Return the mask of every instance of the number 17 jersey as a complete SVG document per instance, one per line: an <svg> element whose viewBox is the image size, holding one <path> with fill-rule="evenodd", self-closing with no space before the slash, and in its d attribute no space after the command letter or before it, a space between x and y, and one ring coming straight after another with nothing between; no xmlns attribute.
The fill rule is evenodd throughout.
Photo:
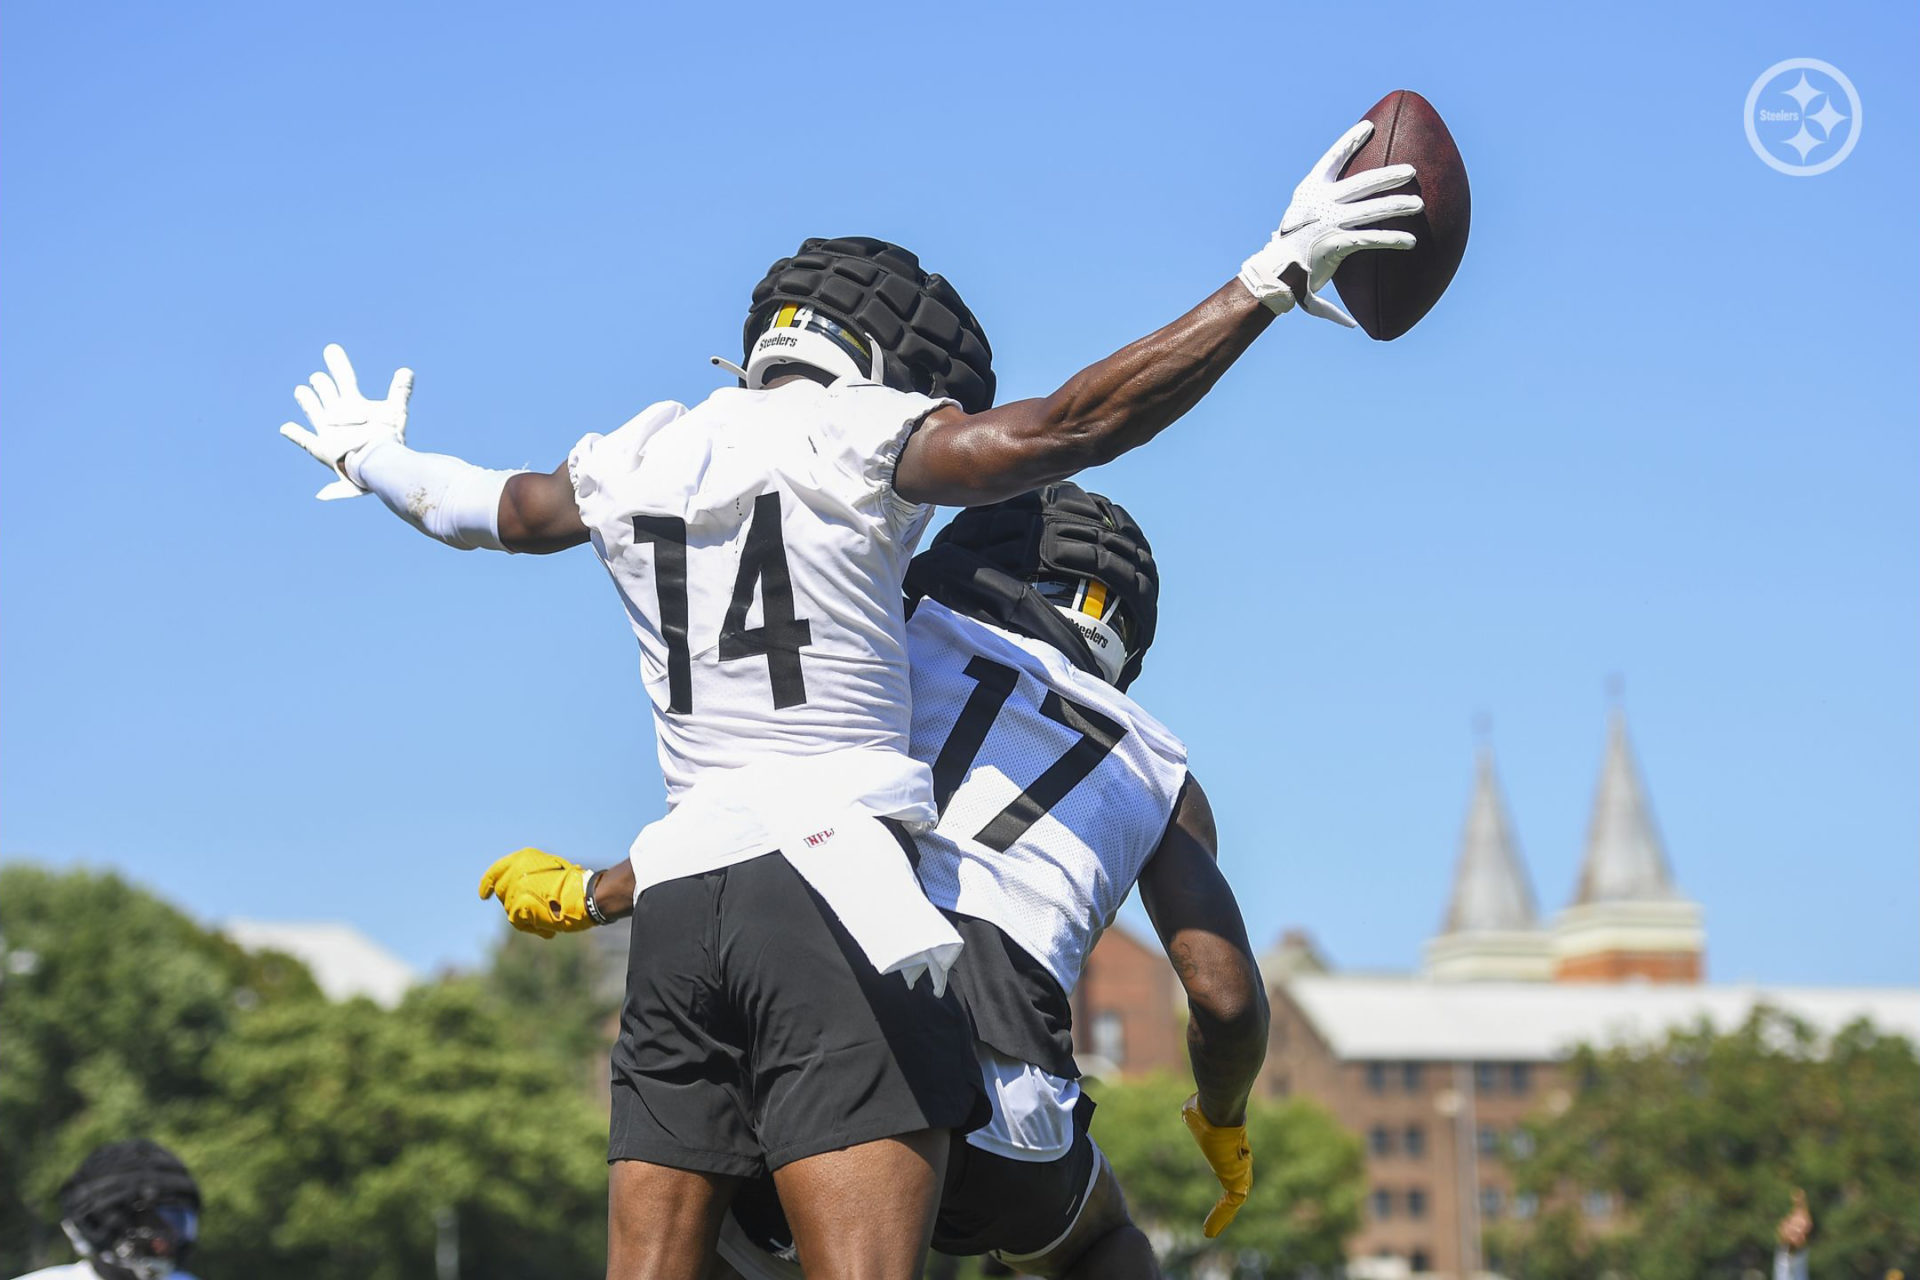
<svg viewBox="0 0 1920 1280"><path fill-rule="evenodd" d="M913 753L932 768L939 822L932 831L918 835L920 882L935 905L993 923L1045 966L1065 994L1074 990L1088 952L1114 917L1165 834L1188 771L1183 743L1122 692L1076 667L1053 646L965 617L930 599L922 599L907 624L913 689Z"/></svg>

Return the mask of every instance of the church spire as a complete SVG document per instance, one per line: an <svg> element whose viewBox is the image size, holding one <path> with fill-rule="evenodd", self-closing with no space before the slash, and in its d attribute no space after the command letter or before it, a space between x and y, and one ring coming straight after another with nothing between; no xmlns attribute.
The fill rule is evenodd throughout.
<svg viewBox="0 0 1920 1280"><path fill-rule="evenodd" d="M1617 706L1611 711L1607 748L1595 796L1585 856L1573 905L1613 902L1665 901L1677 898L1664 848L1651 814L1627 734L1624 716Z"/></svg>
<svg viewBox="0 0 1920 1280"><path fill-rule="evenodd" d="M1439 980L1540 980L1549 977L1552 963L1548 936L1539 928L1534 895L1514 838L1489 747L1483 742L1477 754L1475 783L1459 845L1451 896L1440 934L1429 941L1426 951L1428 974Z"/></svg>
<svg viewBox="0 0 1920 1280"><path fill-rule="evenodd" d="M1532 930L1538 926L1534 893L1516 849L1490 750L1483 745L1478 753L1475 785L1460 843L1451 897L1442 932L1447 933L1493 930Z"/></svg>
<svg viewBox="0 0 1920 1280"><path fill-rule="evenodd" d="M1613 981L1698 982L1702 977L1705 940L1701 909L1677 892L1628 737L1616 685L1605 754L1596 791L1580 879L1572 902L1555 920L1553 943L1555 977L1572 981Z"/></svg>

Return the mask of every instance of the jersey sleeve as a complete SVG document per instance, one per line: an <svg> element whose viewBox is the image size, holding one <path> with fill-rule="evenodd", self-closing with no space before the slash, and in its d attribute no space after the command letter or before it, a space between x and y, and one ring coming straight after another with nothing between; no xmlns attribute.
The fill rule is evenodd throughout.
<svg viewBox="0 0 1920 1280"><path fill-rule="evenodd" d="M650 438L663 427L687 412L686 406L676 401L661 401L651 405L610 434L588 433L577 442L567 458L568 473L582 518L590 530L600 528L610 500L607 492L610 482L635 470Z"/></svg>
<svg viewBox="0 0 1920 1280"><path fill-rule="evenodd" d="M929 414L958 402L869 383L839 384L829 393L833 407L823 434L829 461L865 491L881 497L890 515L903 526L924 518L931 508L902 499L893 488L894 471L907 440Z"/></svg>

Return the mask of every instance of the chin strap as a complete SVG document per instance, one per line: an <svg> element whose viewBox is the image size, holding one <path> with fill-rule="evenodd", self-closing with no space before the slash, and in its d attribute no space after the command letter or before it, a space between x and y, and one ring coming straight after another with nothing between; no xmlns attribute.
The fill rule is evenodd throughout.
<svg viewBox="0 0 1920 1280"><path fill-rule="evenodd" d="M950 542L937 543L911 561L903 584L909 598L929 597L960 613L1055 646L1080 670L1102 678L1108 678L1085 634L1070 618L1070 612L1048 603L1030 584L1015 578L973 550Z"/></svg>

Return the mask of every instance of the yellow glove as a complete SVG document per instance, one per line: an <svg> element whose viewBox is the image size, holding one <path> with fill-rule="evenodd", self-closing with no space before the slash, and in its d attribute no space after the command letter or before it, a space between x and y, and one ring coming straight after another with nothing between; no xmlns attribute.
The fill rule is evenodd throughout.
<svg viewBox="0 0 1920 1280"><path fill-rule="evenodd" d="M530 847L494 861L478 884L481 899L498 897L513 928L551 938L555 932L576 932L594 927L585 905L586 869L567 860Z"/></svg>
<svg viewBox="0 0 1920 1280"><path fill-rule="evenodd" d="M1216 1238L1230 1224L1246 1199L1253 1181L1251 1152L1244 1125L1216 1127L1207 1120L1198 1107L1197 1093L1183 1105L1182 1117L1223 1188L1223 1194L1206 1218L1203 1231L1206 1238Z"/></svg>

